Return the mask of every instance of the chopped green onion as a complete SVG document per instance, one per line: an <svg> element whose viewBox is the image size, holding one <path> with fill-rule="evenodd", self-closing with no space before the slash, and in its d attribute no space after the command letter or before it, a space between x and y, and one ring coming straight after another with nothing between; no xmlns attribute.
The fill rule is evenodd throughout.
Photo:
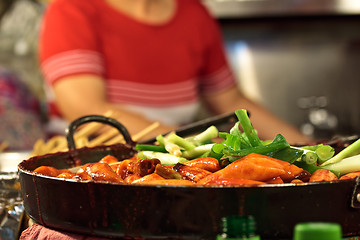
<svg viewBox="0 0 360 240"><path fill-rule="evenodd" d="M302 155L301 160L306 163L309 164L315 164L317 162L318 158L315 152L313 152L309 151Z"/></svg>
<svg viewBox="0 0 360 240"><path fill-rule="evenodd" d="M242 157L247 155L251 153L256 153L264 155L266 155L269 153L286 148L291 146L286 142L286 141L284 137L280 134L278 134L270 144L264 145L260 145L256 147L247 148L238 150L234 150L230 148L226 148L226 147L222 149L223 153L228 156ZM216 147L220 150L222 148L218 147Z"/></svg>
<svg viewBox="0 0 360 240"><path fill-rule="evenodd" d="M182 156L188 159L193 159L207 153L209 154L214 144L204 144L206 145L202 145L195 147L195 148L188 151L184 151L182 154Z"/></svg>
<svg viewBox="0 0 360 240"><path fill-rule="evenodd" d="M321 169L320 167L314 164L308 164L304 161L295 161L294 164L299 167L307 171L311 174L313 174L316 170Z"/></svg>
<svg viewBox="0 0 360 240"><path fill-rule="evenodd" d="M165 146L164 146L167 152L173 155L178 157L182 155L181 149L180 146L173 143L169 141L166 141L165 139Z"/></svg>
<svg viewBox="0 0 360 240"><path fill-rule="evenodd" d="M164 146L165 145L164 140L164 136L162 135L158 135L156 138L157 143L161 146Z"/></svg>
<svg viewBox="0 0 360 240"><path fill-rule="evenodd" d="M334 148L329 145L317 144L319 145L304 146L300 147L305 150L305 152L311 151L315 153L316 153L318 160L317 158L317 163L320 164L321 164L328 160L333 156L335 152Z"/></svg>
<svg viewBox="0 0 360 240"><path fill-rule="evenodd" d="M343 159L360 154L360 139L358 139L358 140L354 142L341 151L333 157L327 161L322 164L322 166L329 165L327 164L332 164L338 162Z"/></svg>
<svg viewBox="0 0 360 240"><path fill-rule="evenodd" d="M167 142L167 141L177 145L181 147L186 150L190 150L196 147L195 146L195 145L189 141L188 141L184 138L181 137L177 135L173 132L171 133L170 133L165 137L164 141Z"/></svg>
<svg viewBox="0 0 360 240"><path fill-rule="evenodd" d="M318 157L318 164L321 164L333 157L335 152L334 148L328 145L320 145L315 151Z"/></svg>
<svg viewBox="0 0 360 240"><path fill-rule="evenodd" d="M246 110L244 109L239 110L235 111L236 116L237 116L240 123L242 127L244 132L249 140L250 144L254 147L261 146L262 144L256 132L251 123Z"/></svg>
<svg viewBox="0 0 360 240"><path fill-rule="evenodd" d="M211 126L204 131L193 137L192 139L197 146L201 145L218 136L218 130L215 126Z"/></svg>
<svg viewBox="0 0 360 240"><path fill-rule="evenodd" d="M326 165L325 166L321 166L321 168L327 169L332 171L336 171L340 173L340 175L343 175L352 172L360 171L360 154L358 155L357 155L345 158L335 163Z"/></svg>
<svg viewBox="0 0 360 240"><path fill-rule="evenodd" d="M146 144L136 144L135 149L139 151L150 151L163 152L167 152L165 148L162 146Z"/></svg>
<svg viewBox="0 0 360 240"><path fill-rule="evenodd" d="M291 147L287 147L287 148L282 149L266 154L268 156L284 161L288 162L292 164L302 156L304 152L303 150L297 149Z"/></svg>
<svg viewBox="0 0 360 240"><path fill-rule="evenodd" d="M159 159L161 163L161 164L168 165L173 165L177 163L182 163L188 161L187 159L181 157L177 157L171 154L167 153L158 152L148 151L142 151L137 154L138 158L143 159Z"/></svg>

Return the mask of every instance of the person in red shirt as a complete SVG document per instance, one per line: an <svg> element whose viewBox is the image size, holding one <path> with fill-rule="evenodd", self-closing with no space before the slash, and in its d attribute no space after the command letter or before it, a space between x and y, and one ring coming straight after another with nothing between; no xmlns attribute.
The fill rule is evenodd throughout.
<svg viewBox="0 0 360 240"><path fill-rule="evenodd" d="M54 0L48 7L44 16L40 39L40 59L45 81L51 90L50 98L52 105L52 113L70 121L84 115L101 114L111 109L119 116L118 120L128 128L131 134L138 132L157 120L162 124L152 135L167 132L194 120L202 105L206 106L211 114L221 114L245 107L251 114L252 122L264 139L272 139L277 133L281 133L290 141L306 141L305 137L296 129L275 116L265 109L244 97L236 86L236 80L227 62L220 31L217 23L202 4L197 0Z"/></svg>

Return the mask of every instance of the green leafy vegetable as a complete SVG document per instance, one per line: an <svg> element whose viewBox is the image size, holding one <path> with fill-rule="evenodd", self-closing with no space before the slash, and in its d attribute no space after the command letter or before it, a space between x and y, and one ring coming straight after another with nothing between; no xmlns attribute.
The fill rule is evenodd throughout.
<svg viewBox="0 0 360 240"><path fill-rule="evenodd" d="M271 152L266 155L280 160L282 160L288 162L292 164L293 163L300 158L301 158L304 152L303 150L290 147L286 147L288 148L281 149L273 152Z"/></svg>
<svg viewBox="0 0 360 240"><path fill-rule="evenodd" d="M316 164L316 163L318 159L318 158L315 152L313 152L309 151L302 155L301 160L307 164Z"/></svg>
<svg viewBox="0 0 360 240"><path fill-rule="evenodd" d="M246 110L244 109L239 110L235 111L236 116L237 116L241 126L242 126L243 130L247 137L251 145L251 146L256 147L262 145L262 144L256 132L251 123Z"/></svg>
<svg viewBox="0 0 360 240"><path fill-rule="evenodd" d="M186 150L190 150L196 147L195 146L192 142L191 142L177 135L173 132L171 133L169 133L165 138L164 136L165 147L167 143L168 144L171 144L176 145Z"/></svg>
<svg viewBox="0 0 360 240"><path fill-rule="evenodd" d="M207 156L210 152L214 144L205 144L196 147L188 151L186 151L182 152L182 155L184 158L191 159L197 158L201 156Z"/></svg>
<svg viewBox="0 0 360 240"><path fill-rule="evenodd" d="M195 136L186 138L185 139L191 142L196 146L200 146L209 143L213 138L218 137L219 132L217 128L214 126L210 126L209 128Z"/></svg>
<svg viewBox="0 0 360 240"><path fill-rule="evenodd" d="M334 148L329 145L317 144L319 145L303 146L300 148L303 149L305 154L308 153L310 153L315 159L314 163L321 164L328 160L333 156L335 152Z"/></svg>
<svg viewBox="0 0 360 240"><path fill-rule="evenodd" d="M178 157L168 153L157 152L151 151L142 151L138 153L137 156L140 159L153 159L155 158L160 160L161 164L168 165L172 165L188 161L187 159L182 157Z"/></svg>
<svg viewBox="0 0 360 240"><path fill-rule="evenodd" d="M256 153L264 155L276 152L276 151L281 150L285 148L289 148L290 146L282 135L278 134L270 144L264 145L259 145L255 147L247 147L240 149L239 148L240 144L237 143L241 142L241 138L231 135L227 135L225 142L217 144L214 145L214 147L213 151L218 154L221 152L223 153L223 156L234 156L239 158L247 155L251 153Z"/></svg>
<svg viewBox="0 0 360 240"><path fill-rule="evenodd" d="M146 144L137 144L135 147L136 150L141 151L150 151L163 152L167 152L165 148L166 147L161 146Z"/></svg>
<svg viewBox="0 0 360 240"><path fill-rule="evenodd" d="M316 170L321 169L320 167L314 164L309 164L304 161L298 161L294 162L295 165L307 171L311 174L313 174Z"/></svg>
<svg viewBox="0 0 360 240"><path fill-rule="evenodd" d="M322 164L322 166L326 166L327 165L336 163L342 160L343 159L360 154L360 139L357 140L344 149L334 156L327 161Z"/></svg>
<svg viewBox="0 0 360 240"><path fill-rule="evenodd" d="M213 138L218 137L219 131L215 126L211 126L204 131L196 135L186 138L178 136L175 132L171 132L165 136L159 135L156 137L157 145L138 144L134 147L139 151L137 156L141 159L148 158L157 158L164 164L174 164L179 163L196 158L204 156L209 156L211 149L214 144L212 141Z"/></svg>
<svg viewBox="0 0 360 240"><path fill-rule="evenodd" d="M256 131L251 123L246 110L241 108L240 110L235 111L238 120L230 130L229 133L225 132L219 132L217 128L213 126L194 136L184 138L177 135L173 132L165 136L160 135L156 138L158 145L153 145L137 144L135 149L139 150L138 158L157 158L165 165L180 163L196 158L204 156L210 156L216 158L221 162L231 162L236 160L251 153L256 153L269 156L278 159L294 164L312 173L319 169L328 169L338 176L355 171L360 171L360 139L356 141L334 156L335 150L329 145L321 144L309 146L303 146L299 147L291 146L281 134L276 135L273 140L260 141ZM219 143L211 142L214 137L219 137L224 140Z"/></svg>
<svg viewBox="0 0 360 240"><path fill-rule="evenodd" d="M360 153L359 155L355 155L353 156L341 159L341 160L334 163L323 166L320 167L326 169L333 171L339 172L340 175L342 175L353 172L360 171Z"/></svg>
<svg viewBox="0 0 360 240"><path fill-rule="evenodd" d="M298 161L303 161L307 164L320 164L330 159L334 154L334 149L330 146L321 144L313 146L295 147L290 145L280 133L272 140L261 141L258 136L256 131L251 123L246 110L243 109L235 111L238 121L228 133L220 132L218 136L224 139L224 141L213 145L210 156L216 157L217 159L226 158L232 161L252 153L256 153L265 155L291 163Z"/></svg>
<svg viewBox="0 0 360 240"><path fill-rule="evenodd" d="M165 142L164 137L163 135L158 135L156 138L157 143L161 146L165 146L164 140Z"/></svg>
<svg viewBox="0 0 360 240"><path fill-rule="evenodd" d="M355 142L342 150L341 152L334 156L335 150L331 146L322 144L309 146L300 147L305 150L305 154L302 156L301 161L296 161L295 164L300 167L312 173L318 169L326 169L331 171L338 176L342 176L343 175L351 172L360 171L360 139Z"/></svg>
<svg viewBox="0 0 360 240"><path fill-rule="evenodd" d="M255 153L272 156L280 159L286 161L292 162L296 160L300 155L298 150L294 150L290 149L290 146L284 137L280 134L277 135L271 143L265 144L260 140L254 128L251 123L246 110L243 109L235 111L238 121L230 131L230 133L219 132L219 136L225 140L223 142L215 144L213 147L210 155L219 159L225 157L230 157L230 159L235 160L251 153ZM281 152L278 151L286 149L288 150ZM241 133L240 127L244 130Z"/></svg>

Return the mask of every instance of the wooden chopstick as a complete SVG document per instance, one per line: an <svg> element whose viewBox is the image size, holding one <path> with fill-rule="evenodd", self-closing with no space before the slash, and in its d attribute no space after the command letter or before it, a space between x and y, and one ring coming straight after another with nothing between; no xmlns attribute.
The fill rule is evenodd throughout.
<svg viewBox="0 0 360 240"><path fill-rule="evenodd" d="M153 123L138 133L133 136L133 141L138 141L143 137L154 130L160 126L160 123L159 122L155 122Z"/></svg>
<svg viewBox="0 0 360 240"><path fill-rule="evenodd" d="M84 137L88 137L92 134L99 130L103 127L103 124L96 122L91 122L78 130L74 135L75 140L78 138ZM113 111L110 110L110 111L105 112L104 115L106 117L112 117L113 115Z"/></svg>
<svg viewBox="0 0 360 240"><path fill-rule="evenodd" d="M132 137L133 141L137 141L143 137L147 134L154 130L160 126L160 124L159 122L155 122L153 123L141 131L136 134ZM124 139L122 135L119 135L115 137L104 143L106 145L110 145L118 143L124 143Z"/></svg>
<svg viewBox="0 0 360 240"><path fill-rule="evenodd" d="M90 141L88 146L91 147L95 147L93 146L99 145L105 142L115 136L119 134L119 131L117 129L113 128L109 130L102 134L101 134L95 138Z"/></svg>
<svg viewBox="0 0 360 240"><path fill-rule="evenodd" d="M101 123L95 122L91 122L86 125L74 134L74 139L76 143L78 148L87 146L92 147L99 145L110 145L118 143L124 143L124 137L119 133L118 129L112 128L105 131L91 140L89 140L92 134L96 133L99 130L105 126ZM63 136L54 136L46 142L42 139L39 139L34 145L32 155L40 155L62 151L68 151L66 138ZM160 126L160 122L155 122L150 125L133 136L132 139L134 141L138 141L145 136ZM113 113L112 111L108 111L103 115L107 117L112 117ZM1 147L4 143L0 144L0 150L1 152Z"/></svg>
<svg viewBox="0 0 360 240"><path fill-rule="evenodd" d="M99 130L103 127L103 124L96 122L91 122L78 130L74 135L74 138L75 142L81 142L83 146L84 144L83 138L87 138ZM67 150L67 142L66 140L64 141L56 146L56 148L51 152L55 152L63 150ZM110 110L106 112L103 115L107 117L112 117L114 113L112 113L114 112Z"/></svg>

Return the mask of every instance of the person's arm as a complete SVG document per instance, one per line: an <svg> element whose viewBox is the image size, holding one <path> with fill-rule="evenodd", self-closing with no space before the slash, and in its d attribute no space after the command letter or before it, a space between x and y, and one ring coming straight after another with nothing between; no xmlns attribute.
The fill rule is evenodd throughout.
<svg viewBox="0 0 360 240"><path fill-rule="evenodd" d="M247 109L249 112L251 121L255 129L257 129L260 138L264 140L274 139L275 136L280 133L286 138L289 143L306 143L311 140L305 136L297 129L285 121L279 118L266 109L260 105L243 96L236 86L233 87L218 93L204 95L204 102L208 105L210 110L215 114L219 114L223 113L232 112L239 109Z"/></svg>
<svg viewBox="0 0 360 240"><path fill-rule="evenodd" d="M110 110L114 112L117 117L117 120L123 124L129 131L131 135L134 135L147 127L153 123L145 118L141 115L128 111L120 106L109 103L106 99L106 94L104 82L102 78L96 75L86 74L82 75L76 75L70 76L60 79L53 85L53 90L57 100L57 104L61 112L66 120L71 121L81 116L95 114L101 115ZM157 129L153 131L144 138L156 137L159 134L165 133L175 128L175 126L168 126L160 125Z"/></svg>
<svg viewBox="0 0 360 240"><path fill-rule="evenodd" d="M300 131L276 116L266 109L250 100L241 94L238 88L236 87L237 81L231 70L227 60L222 36L222 32L218 23L210 14L206 14L206 27L201 28L204 32L202 33L204 44L207 48L205 50L205 56L202 68L203 79L200 83L200 87L205 103L213 114L219 114L233 112L239 109L247 109L251 115L251 121L255 129L257 129L260 136L263 140L273 139L279 133L283 134L289 142L298 143L310 141L307 137L303 135Z"/></svg>

